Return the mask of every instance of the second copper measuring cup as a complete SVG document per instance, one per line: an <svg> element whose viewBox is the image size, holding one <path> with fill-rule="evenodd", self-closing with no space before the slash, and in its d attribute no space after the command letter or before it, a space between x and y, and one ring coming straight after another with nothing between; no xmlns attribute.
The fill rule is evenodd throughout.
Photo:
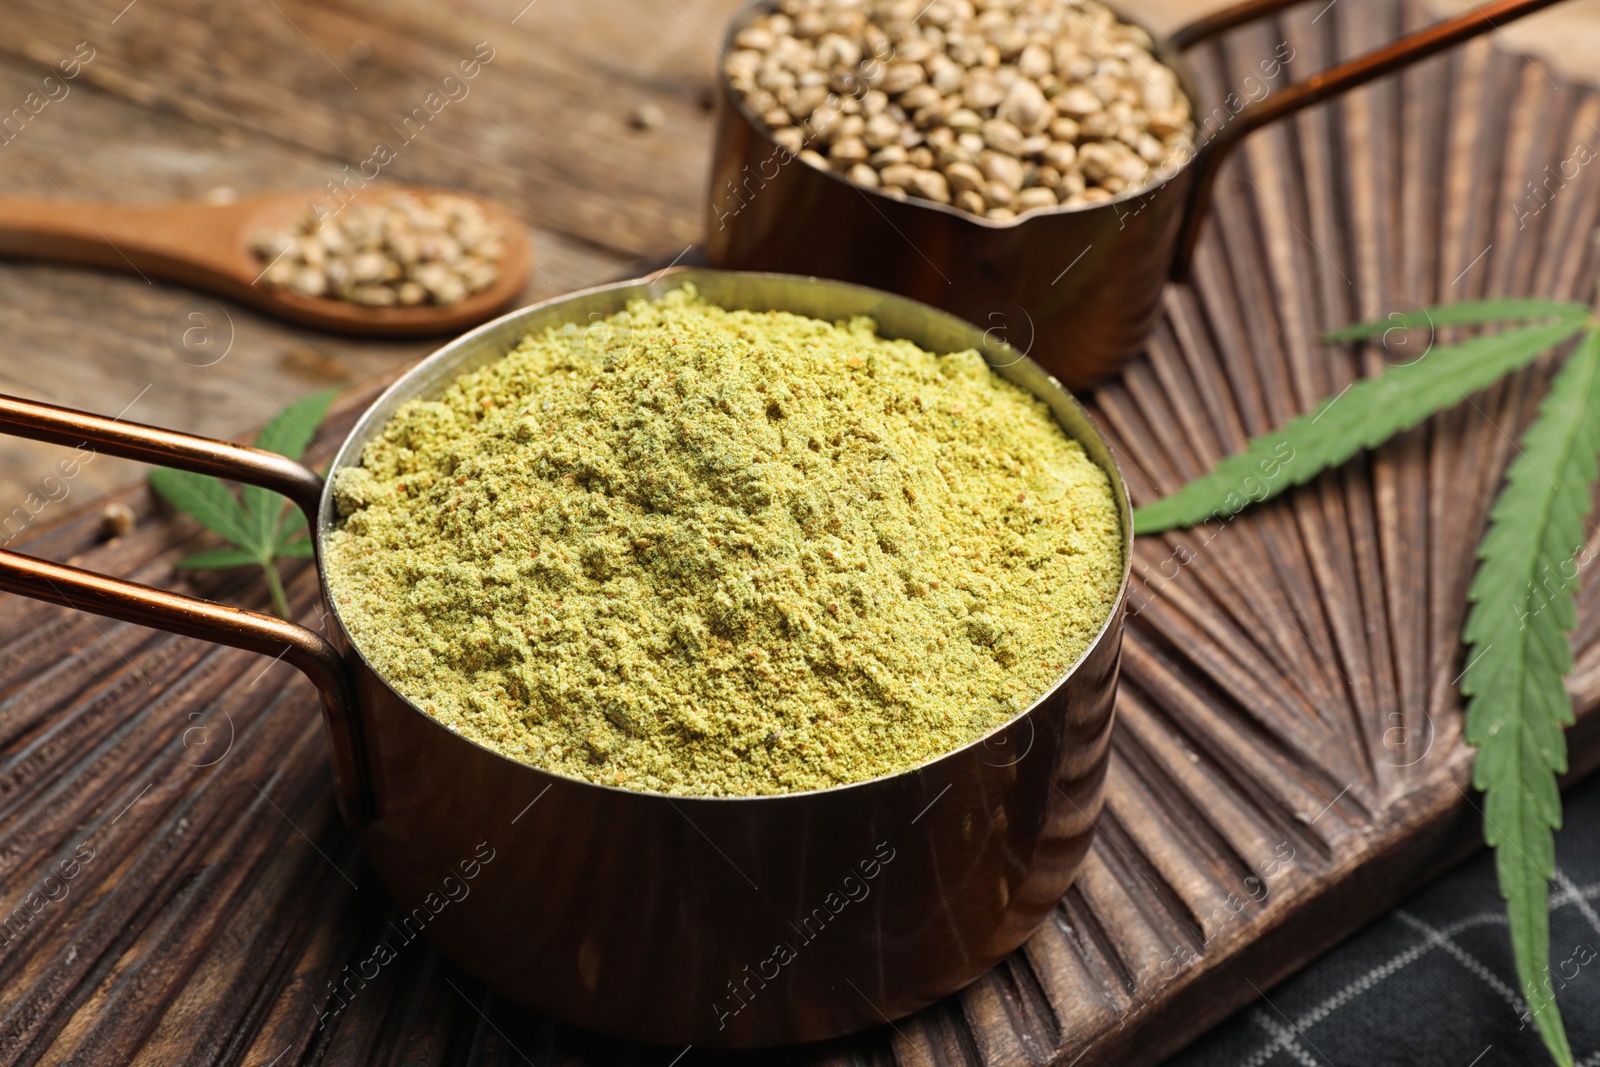
<svg viewBox="0 0 1600 1067"><path fill-rule="evenodd" d="M1155 184L1099 202L1032 212L1007 221L994 221L927 200L901 199L850 182L841 174L800 163L741 102L724 75L719 80L722 103L714 152L707 244L708 261L720 267L823 276L867 284L932 304L977 324L1029 355L1071 389L1086 387L1136 355L1155 322L1165 281L1185 278L1219 169L1240 141L1264 126L1550 5L1556 0L1499 0L1435 25L1244 106L1202 95L1182 52L1220 33L1289 8L1300 0L1249 0L1183 27L1166 40L1154 35L1156 56L1177 73L1204 134L1208 117L1222 116L1189 159L1174 162ZM772 0L757 0L744 8L730 26L725 53L737 32L774 6Z"/></svg>

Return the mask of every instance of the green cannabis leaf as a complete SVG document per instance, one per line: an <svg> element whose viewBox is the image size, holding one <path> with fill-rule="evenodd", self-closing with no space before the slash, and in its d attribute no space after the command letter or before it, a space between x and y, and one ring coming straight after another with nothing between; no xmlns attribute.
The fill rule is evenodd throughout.
<svg viewBox="0 0 1600 1067"><path fill-rule="evenodd" d="M188 569L224 569L254 565L263 569L276 613L286 618L290 611L275 561L280 558L303 558L313 556L313 546L302 513L279 494L254 486L244 486L241 501L218 478L160 467L150 472L150 483L158 494L235 547L207 550L178 561L175 566ZM336 389L309 396L283 409L258 435L254 446L299 460L337 393Z"/></svg>
<svg viewBox="0 0 1600 1067"><path fill-rule="evenodd" d="M1495 851L1498 882L1507 906L1515 967L1528 1009L1555 1063L1571 1067L1573 1060L1550 981L1548 881L1554 872L1554 831L1562 820L1556 776L1567 768L1562 727L1575 719L1564 681L1573 664L1568 634L1576 624L1577 553L1582 547L1600 456L1600 330L1583 305L1537 300L1495 300L1435 308L1341 330L1324 338L1330 342L1374 338L1394 330L1549 318L1549 323L1471 339L1360 382L1276 432L1252 439L1245 450L1169 497L1135 511L1135 527L1143 534L1225 517L1310 478L1461 400L1582 331L1589 331L1553 382L1510 467L1478 550L1479 568L1469 591L1470 613L1462 636L1469 654L1460 689L1469 702L1465 738L1477 748L1473 781L1484 793L1485 840Z"/></svg>
<svg viewBox="0 0 1600 1067"><path fill-rule="evenodd" d="M1465 738L1478 748L1473 784L1485 793L1485 836L1496 852L1498 879L1507 902L1516 967L1530 1012L1557 1063L1571 1063L1571 1054L1549 982L1548 880L1554 873L1553 831L1562 821L1555 775L1566 770L1566 750L1561 727L1574 721L1573 707L1563 682L1574 662L1567 634L1577 624L1573 596L1579 580L1574 557L1582 547L1600 450L1600 332L1590 332L1553 382L1508 474L1478 553L1480 565L1468 595L1472 608L1463 634L1472 655L1460 688L1470 699Z"/></svg>
<svg viewBox="0 0 1600 1067"><path fill-rule="evenodd" d="M1398 330L1464 325L1476 325L1549 318L1582 322L1590 309L1578 303L1537 299L1520 299L1506 298L1439 306L1410 313L1392 313L1383 320L1350 326L1327 334L1322 339L1328 344L1378 336L1383 337Z"/></svg>
<svg viewBox="0 0 1600 1067"><path fill-rule="evenodd" d="M1379 377L1361 380L1277 431L1251 439L1244 452L1223 460L1213 471L1135 513L1135 529L1147 534L1232 516L1250 503L1265 500L1299 484L1443 410L1526 364L1582 328L1588 309L1582 305L1540 301L1493 301L1491 317L1482 305L1453 305L1341 331L1328 340L1364 338L1409 328L1493 321L1503 318L1555 318L1554 322L1471 339L1459 345L1433 350L1426 357L1392 368Z"/></svg>

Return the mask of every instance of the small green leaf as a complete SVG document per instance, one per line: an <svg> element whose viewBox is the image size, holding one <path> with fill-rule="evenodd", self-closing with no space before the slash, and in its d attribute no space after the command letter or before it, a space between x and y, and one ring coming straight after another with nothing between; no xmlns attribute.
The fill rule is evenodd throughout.
<svg viewBox="0 0 1600 1067"><path fill-rule="evenodd" d="M233 548L223 548L200 552L174 563L174 567L182 569L225 569L249 565L260 565L262 561L259 556L243 549Z"/></svg>
<svg viewBox="0 0 1600 1067"><path fill-rule="evenodd" d="M174 564L185 569L221 569L253 564L261 567L278 615L287 617L289 608L274 561L278 557L313 557L314 545L305 534L305 518L297 511L285 512L286 498L255 486L244 486L242 504L222 481L213 477L159 467L150 473L151 487L175 506L191 515L234 547L205 551ZM302 455L336 394L329 391L308 396L285 409L257 435L256 446L297 460Z"/></svg>
<svg viewBox="0 0 1600 1067"><path fill-rule="evenodd" d="M280 545L305 532L307 527L305 516L297 507L282 513L276 532L276 543Z"/></svg>
<svg viewBox="0 0 1600 1067"><path fill-rule="evenodd" d="M260 431L254 443L256 448L274 452L296 460L300 459L337 394L337 390L328 390L308 396L286 407ZM244 504L256 544L269 545L274 543L279 522L288 501L280 495L259 487L246 485L243 491Z"/></svg>
<svg viewBox="0 0 1600 1067"><path fill-rule="evenodd" d="M1460 689L1470 698L1465 739L1477 747L1473 783L1485 793L1485 838L1496 851L1497 878L1507 905L1514 959L1525 999L1551 1056L1564 1067L1573 1060L1549 982L1548 880L1554 873L1553 829L1561 824L1561 804L1555 776L1567 767L1563 727L1575 718L1564 680L1573 663L1568 634L1576 623L1574 600L1580 569L1574 558L1583 545L1600 455L1600 332L1591 332L1555 379L1510 468L1478 552L1480 566L1467 595L1472 606L1463 635L1470 656Z"/></svg>
<svg viewBox="0 0 1600 1067"><path fill-rule="evenodd" d="M257 546L246 516L237 501L222 482L212 477L179 470L156 468L150 472L150 482L155 491L177 508L189 514L212 531L237 546L249 548Z"/></svg>
<svg viewBox="0 0 1600 1067"><path fill-rule="evenodd" d="M258 547L267 552L273 544L278 517L286 500L277 494L246 484L242 489L242 506L249 538L248 544L252 547Z"/></svg>
<svg viewBox="0 0 1600 1067"><path fill-rule="evenodd" d="M291 459L299 460L315 434L339 390L328 390L307 396L287 406L259 432L253 447L277 453Z"/></svg>
<svg viewBox="0 0 1600 1067"><path fill-rule="evenodd" d="M277 547L275 555L281 558L312 558L314 554L314 543L309 537L302 537L297 539L281 543Z"/></svg>
<svg viewBox="0 0 1600 1067"><path fill-rule="evenodd" d="M1392 313L1383 320L1350 326L1325 334L1322 341L1329 344L1384 335L1393 330L1522 321L1549 318L1576 323L1588 317L1589 309L1582 304L1538 299L1499 299L1437 306L1408 313Z"/></svg>
<svg viewBox="0 0 1600 1067"><path fill-rule="evenodd" d="M1311 478L1479 391L1509 372L1523 366L1581 329L1583 319L1564 319L1557 323L1476 337L1457 345L1436 349L1416 361L1389 369L1379 377L1359 380L1309 414L1294 419L1278 431L1252 438L1245 452L1224 459L1210 474L1200 477L1168 497L1135 510L1134 526L1142 535L1232 516L1250 503L1268 499Z"/></svg>

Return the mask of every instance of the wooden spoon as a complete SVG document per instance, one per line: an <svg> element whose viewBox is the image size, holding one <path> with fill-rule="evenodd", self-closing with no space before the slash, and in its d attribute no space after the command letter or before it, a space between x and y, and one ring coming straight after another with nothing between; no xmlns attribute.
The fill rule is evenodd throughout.
<svg viewBox="0 0 1600 1067"><path fill-rule="evenodd" d="M374 336L404 336L457 332L488 319L522 292L533 260L530 238L522 224L494 204L470 197L509 247L498 264L499 278L488 288L456 303L374 308L337 299L308 297L260 280L267 264L254 253L251 241L260 230L289 230L322 195L302 191L249 197L225 204L187 203L139 205L0 199L0 256L85 265L159 278L224 296L281 317L331 331ZM424 197L444 191L417 187L383 185L372 190L385 195L405 191Z"/></svg>

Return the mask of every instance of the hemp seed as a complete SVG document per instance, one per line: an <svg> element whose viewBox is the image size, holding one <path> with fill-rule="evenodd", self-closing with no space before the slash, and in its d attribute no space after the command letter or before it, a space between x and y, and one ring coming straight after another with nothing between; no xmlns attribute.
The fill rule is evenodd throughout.
<svg viewBox="0 0 1600 1067"><path fill-rule="evenodd" d="M475 204L461 197L441 193L423 199L409 193L394 193L375 201L354 200L335 213L306 212L287 231L269 230L256 234L251 244L258 257L268 263L262 278L268 285L287 288L302 296L343 300L368 307L414 306L426 303L450 304L491 287L499 277L498 261L506 254L505 242Z"/></svg>

